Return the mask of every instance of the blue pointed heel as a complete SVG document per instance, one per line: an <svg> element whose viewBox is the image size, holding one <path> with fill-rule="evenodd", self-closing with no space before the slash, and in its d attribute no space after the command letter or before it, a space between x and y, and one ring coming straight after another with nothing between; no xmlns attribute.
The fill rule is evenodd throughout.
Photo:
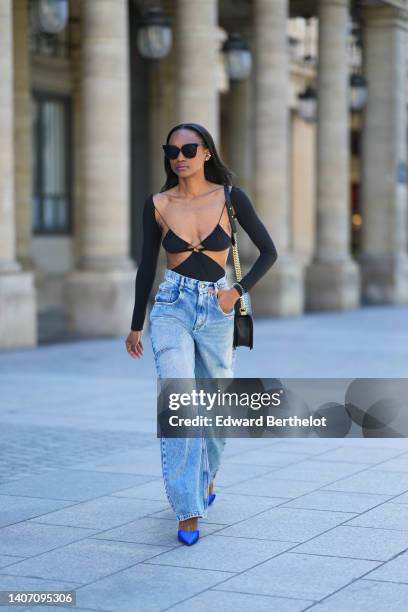
<svg viewBox="0 0 408 612"><path fill-rule="evenodd" d="M178 540L183 543L190 546L197 542L199 538L199 530L188 531L179 529L178 532Z"/></svg>
<svg viewBox="0 0 408 612"><path fill-rule="evenodd" d="M208 499L208 504L209 506L214 502L216 495L217 494L209 494Z"/></svg>

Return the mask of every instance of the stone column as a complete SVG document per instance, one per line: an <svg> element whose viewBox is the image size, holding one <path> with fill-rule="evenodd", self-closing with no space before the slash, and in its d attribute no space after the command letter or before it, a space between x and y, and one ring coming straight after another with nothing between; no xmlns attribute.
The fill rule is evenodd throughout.
<svg viewBox="0 0 408 612"><path fill-rule="evenodd" d="M171 98L168 91L168 84L167 75L169 62L163 59L159 60L151 61L149 67L149 131L149 149L150 153L149 166L150 173L149 180L150 185L149 192L157 193L165 182L166 178L163 159L165 159L161 145L165 143L166 136L170 128L165 112L165 108Z"/></svg>
<svg viewBox="0 0 408 612"><path fill-rule="evenodd" d="M241 81L230 80L229 92L225 94L226 120L227 124L225 132L226 149L228 156L227 161L237 175L235 179L241 187L250 193L252 189L253 165L253 128L254 110L253 105L255 100L254 91L254 66L248 77ZM252 28L248 27L239 30L253 53L255 43Z"/></svg>
<svg viewBox="0 0 408 612"><path fill-rule="evenodd" d="M251 198L251 163L253 158L251 147L252 140L250 94L250 81L247 79L243 81L235 81L229 80L229 87L221 100L222 104L220 111L220 138L221 146L219 151L226 164L234 172L233 183L243 189ZM256 253L256 249L247 234L238 225L238 245L241 265L243 273L249 268ZM231 281L235 280L235 274L231 252L227 262L226 270L227 276Z"/></svg>
<svg viewBox="0 0 408 612"><path fill-rule="evenodd" d="M16 260L15 173L14 152L14 87L13 29L13 9L11 0L1 0L0 5L0 349L35 346L37 342L36 299L32 272L23 272L20 265Z"/></svg>
<svg viewBox="0 0 408 612"><path fill-rule="evenodd" d="M283 316L300 314L303 310L303 289L302 272L299 264L290 252L288 157L289 131L289 98L288 94L289 78L288 52L286 38L286 22L288 15L288 0L254 0L255 80L254 127L254 163L253 182L254 204L263 222L270 232L278 252L278 260L268 274L251 293L255 311L260 315L272 315Z"/></svg>
<svg viewBox="0 0 408 612"><path fill-rule="evenodd" d="M291 226L293 245L293 251L304 266L308 265L313 258L315 250L315 190L316 186L315 165L315 125L303 120L296 111L292 111L291 142L292 153L291 160L291 196L292 200L291 213Z"/></svg>
<svg viewBox="0 0 408 612"><path fill-rule="evenodd" d="M254 87L254 69L247 78L241 81L230 80L229 90L225 97L225 103L224 118L222 128L222 140L226 145L226 162L236 175L233 179L234 183L243 189L253 199L253 188L252 181L254 168L253 149L253 122L254 116L253 107L254 97L253 93ZM256 248L246 233L238 229L238 244L241 262L243 269L247 269L257 252ZM252 51L254 43L250 38L253 34L249 26L244 31L240 30L245 39L249 43Z"/></svg>
<svg viewBox="0 0 408 612"><path fill-rule="evenodd" d="M230 89L227 95L228 99L228 126L227 141L228 163L236 174L236 180L242 188L250 191L251 187L251 178L253 170L253 160L251 144L251 135L252 137L251 122L252 107L251 100L251 83L249 78L242 81L231 81Z"/></svg>
<svg viewBox="0 0 408 612"><path fill-rule="evenodd" d="M68 274L66 280L66 311L69 329L88 335L119 335L129 331L133 304L135 272L133 261L129 257L130 216L129 211L129 110L128 6L126 0L101 0L97 2L81 2L82 38L81 106L82 161L81 184L81 233L79 237L77 268Z"/></svg>
<svg viewBox="0 0 408 612"><path fill-rule="evenodd" d="M15 193L16 215L16 246L18 259L25 269L33 269L33 264L31 252L32 226L32 207L31 203L32 193L32 116L30 76L29 24L28 19L27 0L14 0L13 4L14 14L14 60L16 68L14 72L14 92L15 124L14 128L15 142Z"/></svg>
<svg viewBox="0 0 408 612"><path fill-rule="evenodd" d="M219 143L218 107L218 94L216 76L216 67L219 39L217 27L218 0L178 0L177 7L177 18L175 42L177 46L177 86L176 107L178 115L178 123L185 122L193 122L202 124L212 135L217 147Z"/></svg>
<svg viewBox="0 0 408 612"><path fill-rule="evenodd" d="M407 11L391 7L367 8L362 11L363 25L364 72L368 83L368 97L363 119L362 144L362 250L361 258L363 298L366 303L408 303L407 222L407 193L406 174L407 154L406 131L407 127L406 106L406 49Z"/></svg>
<svg viewBox="0 0 408 612"><path fill-rule="evenodd" d="M316 146L316 171L317 175L315 253L313 260L306 270L306 308L312 310L333 310L353 308L359 306L359 269L350 256L349 153L349 122L347 32L348 0L319 0L318 98Z"/></svg>

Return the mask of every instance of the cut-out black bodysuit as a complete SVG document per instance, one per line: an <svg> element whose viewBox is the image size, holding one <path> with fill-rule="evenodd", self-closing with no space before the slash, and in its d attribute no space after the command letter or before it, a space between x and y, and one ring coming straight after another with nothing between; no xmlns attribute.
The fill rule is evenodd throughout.
<svg viewBox="0 0 408 612"><path fill-rule="evenodd" d="M169 228L162 241L162 245L168 253L179 253L191 251L191 255L184 260L183 262L172 269L180 274L201 280L216 281L224 275L225 271L220 265L202 251L222 251L229 248L231 241L230 235L220 226L220 221L224 211L225 204L224 203L219 221L211 233L198 244L193 245L177 235L173 230Z"/></svg>
<svg viewBox="0 0 408 612"><path fill-rule="evenodd" d="M167 267L180 274L200 280L215 282L225 274L225 266L231 244L231 228L227 211L223 186L210 192L205 197L186 203L183 198L172 196L170 192L158 194L161 201L155 201L152 193L146 198L143 211L143 240L141 260L136 276L135 289L135 301L131 326L132 330L137 331L143 328L147 304L155 276L161 243L167 254ZM275 262L277 258L277 252L271 237L256 212L247 194L237 186L233 186L230 193L231 201L237 220L259 250L259 256L240 282L245 291L249 291ZM181 236L187 228L197 236L204 235L204 239L190 241ZM218 221L214 228L214 210L220 210L220 195L224 201ZM223 218L225 227L221 222Z"/></svg>

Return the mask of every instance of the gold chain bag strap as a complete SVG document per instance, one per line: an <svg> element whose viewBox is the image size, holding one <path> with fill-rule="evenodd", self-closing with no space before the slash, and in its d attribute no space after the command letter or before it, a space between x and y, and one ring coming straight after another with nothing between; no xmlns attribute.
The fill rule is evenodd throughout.
<svg viewBox="0 0 408 612"><path fill-rule="evenodd" d="M242 295L235 305L234 324L233 347L244 346L253 349L253 321L252 316L248 309L245 299L245 295L248 296L248 301L250 304L249 293ZM231 202L229 186L224 185L225 198L232 232L232 239L231 237L234 267L237 283L241 280L242 276L237 243L237 230L234 213Z"/></svg>

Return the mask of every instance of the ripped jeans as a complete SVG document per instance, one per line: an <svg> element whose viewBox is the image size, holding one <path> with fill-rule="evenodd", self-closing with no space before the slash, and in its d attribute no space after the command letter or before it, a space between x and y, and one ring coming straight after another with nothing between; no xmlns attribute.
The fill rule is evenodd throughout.
<svg viewBox="0 0 408 612"><path fill-rule="evenodd" d="M208 291L209 287L228 289L227 275L215 282L196 280L166 268L163 282L159 286L150 315L150 336L158 378L232 378L236 352L233 346L234 308L226 314L221 308L216 294ZM179 521L194 517L207 517L209 483L213 480L219 467L222 453L226 442L225 438L204 436L190 438L160 437L162 471L166 493L170 504Z"/></svg>

